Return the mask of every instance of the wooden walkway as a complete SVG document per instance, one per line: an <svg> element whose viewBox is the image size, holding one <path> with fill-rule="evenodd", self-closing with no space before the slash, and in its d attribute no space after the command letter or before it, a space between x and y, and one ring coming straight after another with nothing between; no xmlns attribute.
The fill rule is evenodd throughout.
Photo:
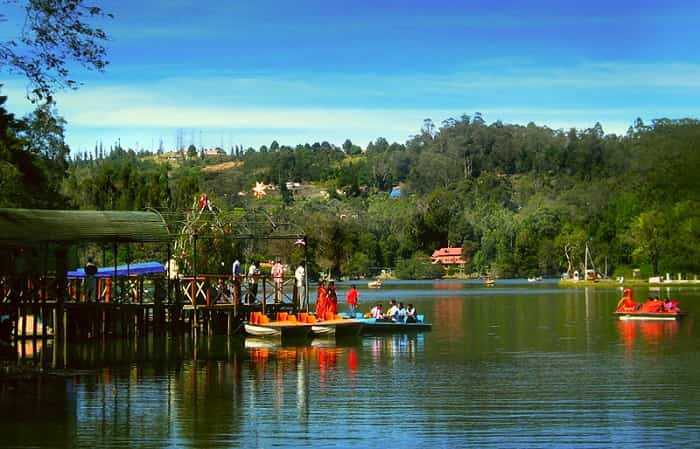
<svg viewBox="0 0 700 449"><path fill-rule="evenodd" d="M133 276L113 280L109 278L97 279L96 300L87 301L81 279L67 279L63 295L56 295L61 291L55 279L44 278L21 281L0 278L0 339L17 341L52 338L64 341L94 338L128 338L154 334L189 332L206 335L222 334L231 335L243 332L242 323L247 320L252 312L259 312L273 316L278 312L297 313L299 306L292 280L287 279L276 285L270 277L257 276L254 283L245 278L235 280L223 275L200 275L195 277L184 277L170 284L163 276ZM64 296L64 301L55 300L56 296Z"/></svg>

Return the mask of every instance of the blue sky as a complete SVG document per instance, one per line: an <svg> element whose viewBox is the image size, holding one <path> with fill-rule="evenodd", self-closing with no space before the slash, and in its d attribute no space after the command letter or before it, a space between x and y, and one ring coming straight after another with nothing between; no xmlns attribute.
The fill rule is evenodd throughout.
<svg viewBox="0 0 700 449"><path fill-rule="evenodd" d="M700 2L686 1L421 1L244 1L115 1L97 2L116 17L101 24L112 37L108 45L110 64L104 74L77 72L84 84L79 90L57 94L59 111L67 119L67 140L74 152L92 149L99 139L107 146L119 139L124 146L152 149L162 140L167 150L175 146L177 130L183 128L186 144L258 147L274 140L287 145L327 140L340 145L347 138L362 146L379 137L404 143L428 117L438 124L448 118L481 111L488 124L494 121L525 124L530 121L555 128L587 128L600 120L606 132L623 133L634 119L700 117L700 63L697 49L700 42ZM8 108L20 114L29 110L23 81L3 73L3 94L9 96Z"/></svg>

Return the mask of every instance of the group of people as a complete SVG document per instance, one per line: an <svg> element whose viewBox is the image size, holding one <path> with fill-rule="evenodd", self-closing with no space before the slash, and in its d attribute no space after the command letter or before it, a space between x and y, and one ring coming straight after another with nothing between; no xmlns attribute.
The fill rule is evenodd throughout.
<svg viewBox="0 0 700 449"><path fill-rule="evenodd" d="M320 280L317 291L317 295L315 313L316 317L324 317L329 313L334 315L337 314L337 303L338 301L336 289L334 281L329 281L327 286L325 280Z"/></svg>
<svg viewBox="0 0 700 449"><path fill-rule="evenodd" d="M403 302L398 302L392 299L387 310L385 312L381 303L376 303L369 312L364 315L367 318L374 318L378 320L406 323L416 323L418 320L416 310L412 303L405 307ZM337 314L338 306L338 298L334 281L329 281L321 280L318 286L315 314L318 317L325 317L328 313ZM355 317L359 304L359 293L355 285L351 285L346 297L347 304L350 317Z"/></svg>
<svg viewBox="0 0 700 449"><path fill-rule="evenodd" d="M327 286L325 280L320 280L317 295L316 308L315 312L316 316L321 317L330 312L334 315L337 314L338 308L338 300L335 283L334 281L328 281ZM357 311L359 300L359 293L355 285L351 285L346 297L347 304L350 317L354 317Z"/></svg>
<svg viewBox="0 0 700 449"><path fill-rule="evenodd" d="M240 296L242 279L247 283L247 289L246 302L250 304L256 302L258 290L258 280L261 274L258 262L256 260L252 260L246 273L243 268L240 261L237 259L233 262L232 269L232 274L234 289L234 297L237 303ZM286 272L286 266L282 264L280 259L276 259L271 268L270 272L274 287L274 296L275 302L281 302L283 297L283 292L284 276ZM298 302L306 296L305 270L303 265L300 263L294 273L294 300Z"/></svg>
<svg viewBox="0 0 700 449"><path fill-rule="evenodd" d="M620 312L645 312L649 313L670 312L681 312L677 301L669 298L664 300L659 298L658 296L648 298L644 303L636 303L633 298L633 294L630 288L623 289L623 296L618 303L616 310Z"/></svg>
<svg viewBox="0 0 700 449"><path fill-rule="evenodd" d="M390 321L404 323L413 323L417 322L417 315L415 307L410 303L406 308L403 303L392 299L386 312L383 311L383 307L380 302L374 305L367 316L379 320Z"/></svg>

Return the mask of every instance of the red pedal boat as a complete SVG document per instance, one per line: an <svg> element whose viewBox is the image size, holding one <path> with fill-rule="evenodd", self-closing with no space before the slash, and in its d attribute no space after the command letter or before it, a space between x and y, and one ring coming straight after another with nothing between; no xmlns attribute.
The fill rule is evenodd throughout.
<svg viewBox="0 0 700 449"><path fill-rule="evenodd" d="M686 313L679 311L650 312L636 311L615 311L615 315L617 315L620 320L677 320L686 315Z"/></svg>
<svg viewBox="0 0 700 449"><path fill-rule="evenodd" d="M657 297L652 298L641 304L637 304L633 299L632 290L628 288L624 290L624 295L620 300L614 313L618 316L620 320L676 320L686 315L678 306L678 302L672 299L668 299L664 300Z"/></svg>

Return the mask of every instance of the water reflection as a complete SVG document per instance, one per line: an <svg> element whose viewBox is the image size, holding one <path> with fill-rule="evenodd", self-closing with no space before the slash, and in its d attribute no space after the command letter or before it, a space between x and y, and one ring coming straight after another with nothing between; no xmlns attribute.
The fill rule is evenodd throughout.
<svg viewBox="0 0 700 449"><path fill-rule="evenodd" d="M693 311L681 322L620 322L611 314L620 295L618 290L531 288L516 294L517 287L497 287L484 294L477 285L458 295L444 285L431 294L429 287L390 291L405 303L412 301L433 325L432 333L377 336L348 340L322 339L291 345L261 339L176 337L82 343L60 348L51 342L24 351L45 366L61 381L35 389L30 414L50 409L50 397L61 412L44 419L26 417L0 419L2 446L19 447L51 446L64 447L346 447L383 448L390 446L421 447L574 447L583 448L696 446L700 438L700 387L696 374L700 368L700 340L694 330ZM13 393L0 391L0 411L19 406ZM700 295L694 291L679 299L691 309ZM52 365L55 352L60 362Z"/></svg>
<svg viewBox="0 0 700 449"><path fill-rule="evenodd" d="M432 285L433 290L460 290L464 288L464 285L460 282L446 282L442 281L440 282L433 282Z"/></svg>
<svg viewBox="0 0 700 449"><path fill-rule="evenodd" d="M627 349L631 350L642 342L653 345L659 345L669 343L678 335L680 326L678 321L628 320L619 320L617 323L618 332L622 341Z"/></svg>
<svg viewBox="0 0 700 449"><path fill-rule="evenodd" d="M439 297L434 300L432 307L432 315L440 321L439 326L435 326L435 332L442 336L448 336L451 338L463 338L464 334L464 325L463 321L465 317L464 309L465 305L464 301L456 301L450 298Z"/></svg>

